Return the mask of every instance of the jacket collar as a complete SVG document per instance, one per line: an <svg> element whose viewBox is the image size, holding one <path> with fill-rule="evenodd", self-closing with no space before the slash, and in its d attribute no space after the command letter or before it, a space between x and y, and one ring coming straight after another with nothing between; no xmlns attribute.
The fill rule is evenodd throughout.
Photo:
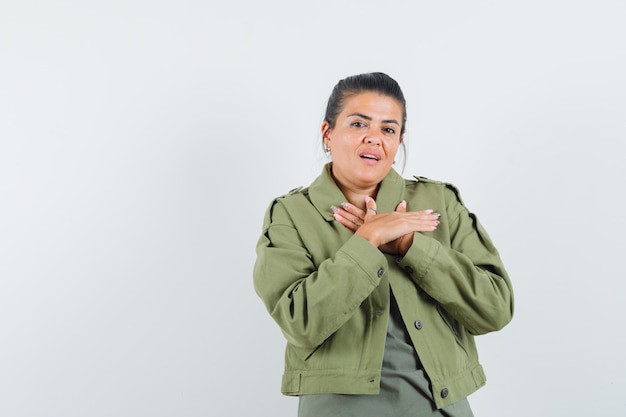
<svg viewBox="0 0 626 417"><path fill-rule="evenodd" d="M347 200L333 179L331 173L332 161L324 166L321 175L316 178L309 188L309 195L312 203L324 218L328 221L334 220L333 213L331 207L333 205L338 206L343 202ZM376 199L378 213L383 213L395 211L396 207L404 197L404 179L393 169L391 169L381 182Z"/></svg>

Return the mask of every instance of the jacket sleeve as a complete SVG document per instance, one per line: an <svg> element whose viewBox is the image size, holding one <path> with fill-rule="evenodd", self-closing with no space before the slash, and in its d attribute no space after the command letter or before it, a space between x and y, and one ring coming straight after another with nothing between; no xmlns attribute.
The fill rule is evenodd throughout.
<svg viewBox="0 0 626 417"><path fill-rule="evenodd" d="M272 317L279 325L288 342L297 347L308 349L313 349L320 345L349 319L369 295L379 284L388 264L384 255L363 238L353 235L333 255L316 265L310 252L307 248L301 235L308 231L299 230L280 198L272 204L266 214L262 234L256 247L257 257L253 272L253 278L255 289ZM326 227L336 227L326 223Z"/></svg>
<svg viewBox="0 0 626 417"><path fill-rule="evenodd" d="M468 211L462 202L455 188L447 184L441 184L444 189L444 198L446 206L446 215L442 222L447 221L450 238L449 246L444 244L425 233L415 233L413 244L400 263L415 282L455 319L474 335L483 334L500 329L511 321L513 314L513 293L510 280L497 251L490 238L474 214Z"/></svg>

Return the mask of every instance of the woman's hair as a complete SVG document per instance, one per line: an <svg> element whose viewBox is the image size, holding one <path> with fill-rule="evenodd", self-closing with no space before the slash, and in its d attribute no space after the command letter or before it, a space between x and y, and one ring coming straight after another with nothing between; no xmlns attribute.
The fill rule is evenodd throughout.
<svg viewBox="0 0 626 417"><path fill-rule="evenodd" d="M328 100L324 120L329 123L329 128L334 128L336 124L337 118L343 109L346 99L357 94L369 92L374 92L394 99L402 106L402 123L400 132L401 136L405 133L407 120L406 103L403 93L398 83L391 77L381 72L373 72L350 76L339 81L334 87ZM403 157L402 172L406 163L406 142L402 141L401 146L403 153Z"/></svg>
<svg viewBox="0 0 626 417"><path fill-rule="evenodd" d="M348 97L358 94L368 92L375 92L395 99L402 106L403 117L400 134L404 134L407 116L406 113L406 102L399 84L392 78L381 72L373 72L350 76L339 81L333 89L327 104L324 120L329 123L331 129L335 127L337 118L343 109L345 101Z"/></svg>

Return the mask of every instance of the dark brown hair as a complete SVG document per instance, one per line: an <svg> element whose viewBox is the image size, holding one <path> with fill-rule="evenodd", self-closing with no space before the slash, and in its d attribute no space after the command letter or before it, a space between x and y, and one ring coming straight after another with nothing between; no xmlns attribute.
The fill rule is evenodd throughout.
<svg viewBox="0 0 626 417"><path fill-rule="evenodd" d="M331 129L335 127L337 117L341 113L346 99L350 96L366 92L375 92L395 99L402 106L403 117L400 134L404 134L407 116L406 113L406 102L402 91L398 83L392 78L381 72L373 72L350 76L339 81L333 89L327 104L324 120L329 123Z"/></svg>

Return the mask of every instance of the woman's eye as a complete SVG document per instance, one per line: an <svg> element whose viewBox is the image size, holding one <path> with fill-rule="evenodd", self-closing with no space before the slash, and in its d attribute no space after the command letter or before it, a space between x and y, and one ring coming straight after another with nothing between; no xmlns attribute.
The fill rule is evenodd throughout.
<svg viewBox="0 0 626 417"><path fill-rule="evenodd" d="M363 127L366 125L362 122L358 121L357 122L353 122L352 125L352 126L357 127Z"/></svg>
<svg viewBox="0 0 626 417"><path fill-rule="evenodd" d="M384 131L389 134L395 134L395 129L391 128L385 128Z"/></svg>

